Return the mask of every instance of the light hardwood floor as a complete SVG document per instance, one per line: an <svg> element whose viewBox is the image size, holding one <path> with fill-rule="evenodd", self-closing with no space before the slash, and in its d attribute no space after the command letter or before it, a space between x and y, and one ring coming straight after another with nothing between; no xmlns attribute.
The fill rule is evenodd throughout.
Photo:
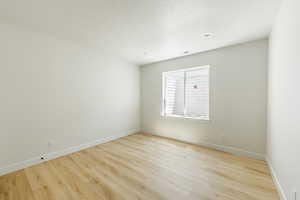
<svg viewBox="0 0 300 200"><path fill-rule="evenodd" d="M0 200L98 200L107 199L120 200L124 199L133 200L137 199L154 200L158 199L183 200L270 200L279 199L265 162L234 155L169 139L143 134L137 134L129 136L50 161L0 177Z"/></svg>

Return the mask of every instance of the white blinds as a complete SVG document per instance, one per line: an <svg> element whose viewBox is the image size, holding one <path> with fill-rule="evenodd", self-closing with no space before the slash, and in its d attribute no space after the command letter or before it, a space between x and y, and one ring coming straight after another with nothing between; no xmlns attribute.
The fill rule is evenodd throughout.
<svg viewBox="0 0 300 200"><path fill-rule="evenodd" d="M166 73L165 80L165 114L168 115L183 115L184 113L184 97L183 99L184 93L184 74L183 70L178 72L172 72Z"/></svg>
<svg viewBox="0 0 300 200"><path fill-rule="evenodd" d="M208 68L204 68L202 69L187 71L186 72L186 82L185 89L186 93L185 97L186 101L185 106L186 104L186 110L185 115L189 117L206 118L208 119L209 115L209 77Z"/></svg>
<svg viewBox="0 0 300 200"><path fill-rule="evenodd" d="M163 95L162 114L168 116L180 116L194 118L209 119L209 67L208 66L204 67L200 67L163 73Z"/></svg>

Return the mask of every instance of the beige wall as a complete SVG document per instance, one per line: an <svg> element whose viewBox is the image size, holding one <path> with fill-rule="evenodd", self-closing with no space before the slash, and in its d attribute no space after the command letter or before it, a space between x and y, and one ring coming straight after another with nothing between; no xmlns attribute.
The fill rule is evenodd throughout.
<svg viewBox="0 0 300 200"><path fill-rule="evenodd" d="M139 67L99 51L95 51L68 41L61 41L49 36L11 25L0 24L0 129L0 169L9 165L23 161L42 154L54 152L109 136L135 131L139 130ZM48 146L49 141L53 143Z"/></svg>
<svg viewBox="0 0 300 200"><path fill-rule="evenodd" d="M180 58L143 66L141 68L141 100L142 110L141 125L142 131L198 144L209 144L222 149L257 156L261 158L265 152L266 132L266 106L267 84L267 72L268 40L260 40L238 45ZM166 117L160 116L162 72L178 69L198 66L211 65L210 87L210 91L211 97L210 99L211 121L204 121Z"/></svg>
<svg viewBox="0 0 300 200"><path fill-rule="evenodd" d="M300 119L299 115L300 109L300 39L300 0L284 0L271 35L270 44L269 86L268 132L267 153L269 162L273 169L278 182L281 187L281 192L285 195L287 200L295 200L293 192L298 191L297 199L300 199L300 159L299 155L300 151Z"/></svg>

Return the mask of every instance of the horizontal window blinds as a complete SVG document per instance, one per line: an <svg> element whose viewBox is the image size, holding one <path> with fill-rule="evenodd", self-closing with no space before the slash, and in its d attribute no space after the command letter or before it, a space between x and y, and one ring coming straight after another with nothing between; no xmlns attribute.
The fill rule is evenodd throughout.
<svg viewBox="0 0 300 200"><path fill-rule="evenodd" d="M186 93L185 97L186 101L186 110L185 115L189 117L193 117L208 118L209 108L209 79L208 68L204 68L204 69L188 71L186 73L186 82L185 89Z"/></svg>
<svg viewBox="0 0 300 200"><path fill-rule="evenodd" d="M180 116L193 118L197 118L208 119L209 117L209 67L200 67L194 68L163 73L163 107L162 114L168 116Z"/></svg>
<svg viewBox="0 0 300 200"><path fill-rule="evenodd" d="M184 73L185 72L181 71L179 72L175 72L167 73L165 79L165 114L168 115L183 115L184 113L184 97L183 99L184 93Z"/></svg>

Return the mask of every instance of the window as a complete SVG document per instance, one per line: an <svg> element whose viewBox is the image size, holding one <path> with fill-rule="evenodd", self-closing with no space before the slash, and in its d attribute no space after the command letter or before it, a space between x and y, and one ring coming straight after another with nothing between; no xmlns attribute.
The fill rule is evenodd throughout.
<svg viewBox="0 0 300 200"><path fill-rule="evenodd" d="M162 113L161 111L162 116L168 116L209 120L209 66L205 66L201 67L197 67L167 72L164 72L163 74Z"/></svg>

